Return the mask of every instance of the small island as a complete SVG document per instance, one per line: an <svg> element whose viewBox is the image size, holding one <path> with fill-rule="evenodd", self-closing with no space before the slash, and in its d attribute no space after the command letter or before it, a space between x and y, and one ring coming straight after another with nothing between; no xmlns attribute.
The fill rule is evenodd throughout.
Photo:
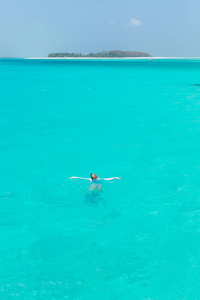
<svg viewBox="0 0 200 300"><path fill-rule="evenodd" d="M118 58L145 57L152 57L149 53L132 51L126 51L114 50L112 51L104 51L96 53L90 53L86 55L84 55L80 53L51 53L47 56L50 58L91 58Z"/></svg>

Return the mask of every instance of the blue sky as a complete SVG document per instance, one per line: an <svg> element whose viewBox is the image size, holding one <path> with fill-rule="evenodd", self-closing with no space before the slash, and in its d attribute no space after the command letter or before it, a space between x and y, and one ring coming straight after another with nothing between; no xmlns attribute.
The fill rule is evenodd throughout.
<svg viewBox="0 0 200 300"><path fill-rule="evenodd" d="M200 57L200 0L170 0L166 1L150 0L120 0L48 0L0 0L0 57L29 57L46 56L50 53L55 52L80 52L85 54L91 52L96 52L104 50L113 50L144 51L156 56Z"/></svg>

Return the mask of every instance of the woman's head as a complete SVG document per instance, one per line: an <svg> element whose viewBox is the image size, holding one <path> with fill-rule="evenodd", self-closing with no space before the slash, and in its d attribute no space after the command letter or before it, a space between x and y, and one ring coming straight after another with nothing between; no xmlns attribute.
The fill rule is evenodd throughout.
<svg viewBox="0 0 200 300"><path fill-rule="evenodd" d="M97 175L95 174L91 174L91 178L92 180L97 179Z"/></svg>

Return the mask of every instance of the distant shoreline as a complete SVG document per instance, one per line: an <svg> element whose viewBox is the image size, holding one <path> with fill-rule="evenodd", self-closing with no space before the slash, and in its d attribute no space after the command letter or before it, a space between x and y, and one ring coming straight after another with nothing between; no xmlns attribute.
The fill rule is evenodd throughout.
<svg viewBox="0 0 200 300"><path fill-rule="evenodd" d="M200 57L31 57L26 59L46 60L146 60L151 61L160 59L165 60L178 59L182 60L183 59L200 59Z"/></svg>

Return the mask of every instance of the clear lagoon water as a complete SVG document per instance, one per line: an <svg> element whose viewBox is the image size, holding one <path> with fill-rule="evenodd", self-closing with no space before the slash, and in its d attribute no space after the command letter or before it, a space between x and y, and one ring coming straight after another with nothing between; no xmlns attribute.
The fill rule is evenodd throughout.
<svg viewBox="0 0 200 300"><path fill-rule="evenodd" d="M55 299L86 300L199 300L200 294L200 60L110 61L16 60L0 60L0 234L0 299ZM89 182L82 180L68 180L72 176L88 177L91 170L100 177L120 176L122 181L103 182L102 191L93 193L89 189Z"/></svg>

